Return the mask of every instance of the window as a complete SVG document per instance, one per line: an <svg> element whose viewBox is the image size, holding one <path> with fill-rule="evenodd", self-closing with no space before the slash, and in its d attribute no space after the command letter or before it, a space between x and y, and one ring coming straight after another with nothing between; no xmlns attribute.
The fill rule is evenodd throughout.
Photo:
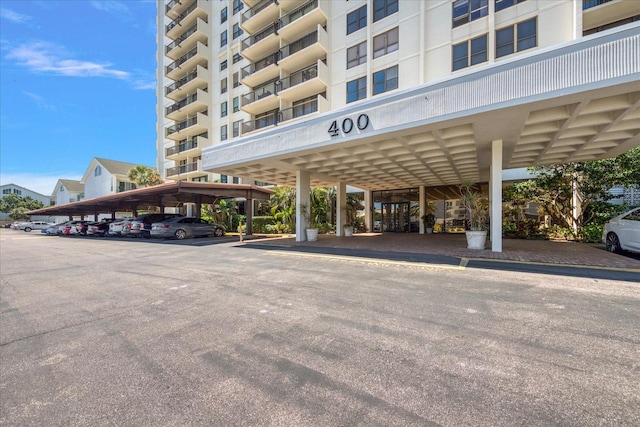
<svg viewBox="0 0 640 427"><path fill-rule="evenodd" d="M195 182L207 182L208 180L207 176L199 176L201 177L196 177L192 178L192 181Z"/></svg>
<svg viewBox="0 0 640 427"><path fill-rule="evenodd" d="M516 4L524 2L526 0L495 0L495 11L497 12L512 6Z"/></svg>
<svg viewBox="0 0 640 427"><path fill-rule="evenodd" d="M242 121L240 120L238 121L233 122L233 137L238 137L240 134L240 125Z"/></svg>
<svg viewBox="0 0 640 427"><path fill-rule="evenodd" d="M234 184L238 184L239 182L239 178L237 177L233 177L232 179L232 183Z"/></svg>
<svg viewBox="0 0 640 427"><path fill-rule="evenodd" d="M60 192L64 192L65 191L65 187L61 185L59 190Z"/></svg>
<svg viewBox="0 0 640 427"><path fill-rule="evenodd" d="M220 129L220 137L221 141L223 141L227 140L228 136L228 127L227 125L223 125Z"/></svg>
<svg viewBox="0 0 640 427"><path fill-rule="evenodd" d="M347 103L353 102L362 99L366 98L367 89L366 86L366 77L362 77L355 80L353 80L347 83Z"/></svg>
<svg viewBox="0 0 640 427"><path fill-rule="evenodd" d="M102 169L101 171L101 167L99 164L94 170L94 176L96 177L101 175Z"/></svg>
<svg viewBox="0 0 640 427"><path fill-rule="evenodd" d="M21 196L22 195L22 191L18 189L13 189L13 193L19 196Z"/></svg>
<svg viewBox="0 0 640 427"><path fill-rule="evenodd" d="M454 45L452 49L452 72L461 69L487 61L487 34L473 39Z"/></svg>
<svg viewBox="0 0 640 427"><path fill-rule="evenodd" d="M11 194L11 189L3 189L2 192L4 194Z"/></svg>
<svg viewBox="0 0 640 427"><path fill-rule="evenodd" d="M228 11L227 7L224 7L221 11L221 23L223 23L227 21L228 15Z"/></svg>
<svg viewBox="0 0 640 427"><path fill-rule="evenodd" d="M361 43L360 43L347 49L347 69L351 68L366 62L367 58L367 50L366 41Z"/></svg>
<svg viewBox="0 0 640 427"><path fill-rule="evenodd" d="M226 93L228 89L227 83L227 79L226 77L222 79L220 83L220 93L222 94Z"/></svg>
<svg viewBox="0 0 640 427"><path fill-rule="evenodd" d="M225 60L220 63L220 71L222 71L226 69L227 69L228 65L228 64L227 60Z"/></svg>
<svg viewBox="0 0 640 427"><path fill-rule="evenodd" d="M221 117L226 117L228 112L228 106L227 101L221 103Z"/></svg>
<svg viewBox="0 0 640 427"><path fill-rule="evenodd" d="M398 65L391 67L373 74L373 95L375 95L398 88Z"/></svg>
<svg viewBox="0 0 640 427"><path fill-rule="evenodd" d="M223 183L228 183L228 179L227 175L221 175L220 178L220 182Z"/></svg>
<svg viewBox="0 0 640 427"><path fill-rule="evenodd" d="M397 27L386 32L374 37L373 42L373 59L377 58L391 52L398 50L399 42L399 34L398 27Z"/></svg>
<svg viewBox="0 0 640 427"><path fill-rule="evenodd" d="M233 3L233 14L235 14L243 9L244 5L242 1L243 0L234 0Z"/></svg>
<svg viewBox="0 0 640 427"><path fill-rule="evenodd" d="M234 113L239 111L239 97L234 97L233 100L233 111Z"/></svg>
<svg viewBox="0 0 640 427"><path fill-rule="evenodd" d="M453 11L453 26L454 28L488 15L488 0L455 0L452 5Z"/></svg>
<svg viewBox="0 0 640 427"><path fill-rule="evenodd" d="M512 26L497 30L496 31L496 58L512 54L512 53L529 49L537 46L537 24L536 17Z"/></svg>
<svg viewBox="0 0 640 427"><path fill-rule="evenodd" d="M367 23L367 6L365 5L347 15L347 34L350 34L362 28L366 27Z"/></svg>
<svg viewBox="0 0 640 427"><path fill-rule="evenodd" d="M224 30L221 34L221 39L220 46L223 47L227 45L228 37L227 30Z"/></svg>
<svg viewBox="0 0 640 427"><path fill-rule="evenodd" d="M233 25L233 39L235 39L239 37L239 36L243 34L243 30L240 28L239 23L237 23Z"/></svg>
<svg viewBox="0 0 640 427"><path fill-rule="evenodd" d="M234 64L242 60L242 56L238 53L235 53L232 60Z"/></svg>
<svg viewBox="0 0 640 427"><path fill-rule="evenodd" d="M294 118L303 116L318 111L317 99L317 95L315 95L310 97L300 100L293 102L292 109L292 114Z"/></svg>
<svg viewBox="0 0 640 427"><path fill-rule="evenodd" d="M377 22L379 20L394 13L398 12L398 0L374 0L374 6L373 4L374 13L373 22Z"/></svg>
<svg viewBox="0 0 640 427"><path fill-rule="evenodd" d="M136 183L128 182L119 182L118 185L118 191L116 192L120 192L132 190L137 188L135 184Z"/></svg>
<svg viewBox="0 0 640 427"><path fill-rule="evenodd" d="M236 87L240 86L239 76L239 72L234 72L232 78L233 76L233 88L238 88Z"/></svg>

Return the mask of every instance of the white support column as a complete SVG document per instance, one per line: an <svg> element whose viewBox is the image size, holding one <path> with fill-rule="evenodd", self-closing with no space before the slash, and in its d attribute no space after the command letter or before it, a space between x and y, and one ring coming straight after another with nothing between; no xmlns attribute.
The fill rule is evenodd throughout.
<svg viewBox="0 0 640 427"><path fill-rule="evenodd" d="M425 229L424 222L422 218L426 213L426 195L425 186L419 186L419 234L425 234L426 230Z"/></svg>
<svg viewBox="0 0 640 427"><path fill-rule="evenodd" d="M343 182L339 182L336 187L336 205L337 210L336 221L336 236L343 236L344 232L344 225L346 222L346 184Z"/></svg>
<svg viewBox="0 0 640 427"><path fill-rule="evenodd" d="M302 241L306 241L306 229L308 225L302 211L301 205L305 205L308 210L310 207L310 174L305 171L297 171L296 174L296 241L300 242Z"/></svg>
<svg viewBox="0 0 640 427"><path fill-rule="evenodd" d="M490 173L490 230L491 250L494 252L502 252L502 156L503 144L502 140L494 140L492 143L492 159Z"/></svg>
<svg viewBox="0 0 640 427"><path fill-rule="evenodd" d="M372 191L368 190L364 190L364 197L365 225L368 232L373 232L373 202Z"/></svg>

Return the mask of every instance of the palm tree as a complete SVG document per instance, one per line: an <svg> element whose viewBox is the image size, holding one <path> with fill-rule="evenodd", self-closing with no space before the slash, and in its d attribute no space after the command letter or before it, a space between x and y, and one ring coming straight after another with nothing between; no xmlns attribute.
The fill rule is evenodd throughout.
<svg viewBox="0 0 640 427"><path fill-rule="evenodd" d="M141 165L137 165L129 171L127 177L136 184L137 187L145 187L157 185L163 183L163 182L159 174L153 168L146 166Z"/></svg>

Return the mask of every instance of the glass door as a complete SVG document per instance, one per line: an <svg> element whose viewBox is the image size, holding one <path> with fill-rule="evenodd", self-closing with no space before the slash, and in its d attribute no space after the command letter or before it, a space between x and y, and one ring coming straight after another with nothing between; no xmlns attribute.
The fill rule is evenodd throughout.
<svg viewBox="0 0 640 427"><path fill-rule="evenodd" d="M410 232L410 202L404 202L402 203L382 203L382 232Z"/></svg>

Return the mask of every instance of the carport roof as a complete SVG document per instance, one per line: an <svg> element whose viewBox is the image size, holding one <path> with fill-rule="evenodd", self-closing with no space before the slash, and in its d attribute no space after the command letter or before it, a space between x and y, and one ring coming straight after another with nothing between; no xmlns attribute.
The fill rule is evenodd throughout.
<svg viewBox="0 0 640 427"><path fill-rule="evenodd" d="M227 184L178 181L118 193L61 205L47 207L27 212L28 215L85 215L123 211L131 211L151 207L176 207L184 203L214 203L221 199L234 198L257 199L268 199L274 190L249 184Z"/></svg>

